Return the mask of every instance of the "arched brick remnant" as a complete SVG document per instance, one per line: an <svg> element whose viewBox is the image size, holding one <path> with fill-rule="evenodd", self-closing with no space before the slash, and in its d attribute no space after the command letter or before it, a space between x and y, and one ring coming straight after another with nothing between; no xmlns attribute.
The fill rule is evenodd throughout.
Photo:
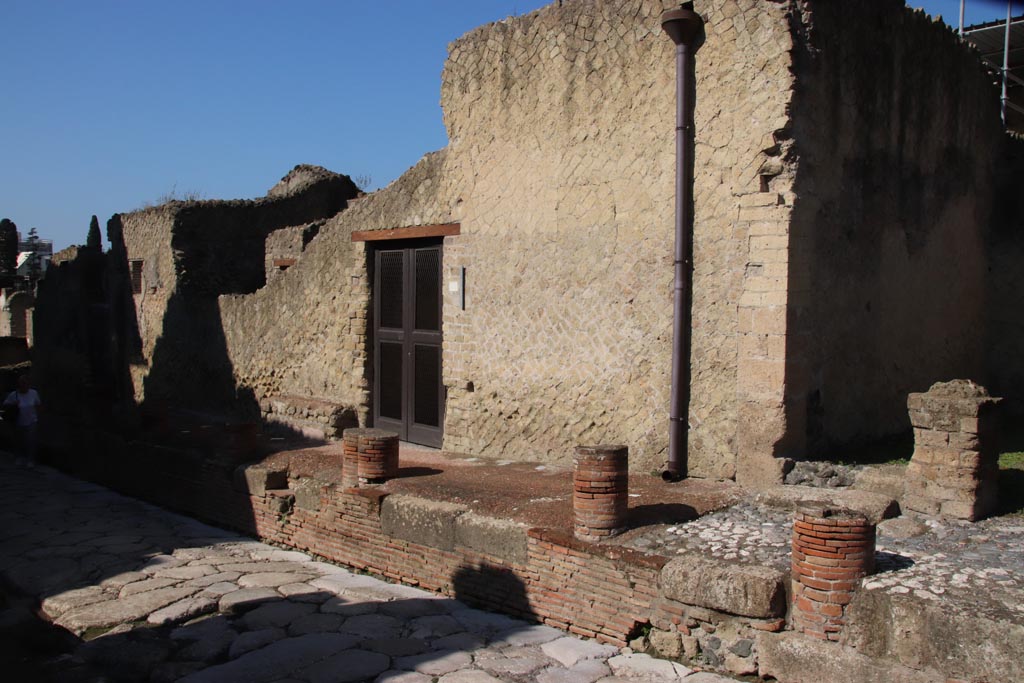
<svg viewBox="0 0 1024 683"><path fill-rule="evenodd" d="M967 380L935 383L928 392L910 394L908 400L909 416L914 429L915 451L907 469L902 505L905 509L929 515L975 521L993 513L998 503L998 455L995 443L997 399L991 397L984 388Z"/></svg>
<svg viewBox="0 0 1024 683"><path fill-rule="evenodd" d="M627 525L628 491L628 447L620 445L578 446L575 451L573 484L574 530L576 537L582 540L594 541L613 536L625 530Z"/></svg>
<svg viewBox="0 0 1024 683"><path fill-rule="evenodd" d="M794 630L819 638L834 641L838 640L844 624L846 610L862 578L873 571L876 529L863 514L843 509L802 505L795 514L792 542L792 623Z"/></svg>
<svg viewBox="0 0 1024 683"><path fill-rule="evenodd" d="M365 484L380 483L396 476L398 470L399 454L398 434L390 431L370 428L350 428L343 431L343 446L344 450L342 480L343 486L350 488Z"/></svg>

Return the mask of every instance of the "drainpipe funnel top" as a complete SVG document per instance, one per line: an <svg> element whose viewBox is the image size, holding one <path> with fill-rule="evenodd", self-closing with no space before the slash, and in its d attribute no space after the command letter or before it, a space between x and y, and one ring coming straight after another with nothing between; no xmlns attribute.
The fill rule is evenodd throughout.
<svg viewBox="0 0 1024 683"><path fill-rule="evenodd" d="M689 47L693 45L695 40L701 32L704 22L702 17L693 10L693 2L685 2L677 9L665 11L661 18L661 24L663 29L673 41L677 45L683 44Z"/></svg>

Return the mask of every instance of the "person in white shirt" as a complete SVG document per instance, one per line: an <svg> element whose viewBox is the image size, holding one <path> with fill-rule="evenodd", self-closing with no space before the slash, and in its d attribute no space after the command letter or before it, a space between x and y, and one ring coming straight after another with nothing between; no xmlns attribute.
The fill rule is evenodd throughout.
<svg viewBox="0 0 1024 683"><path fill-rule="evenodd" d="M22 375L18 380L18 389L10 393L4 401L4 406L17 406L17 413L16 424L23 456L18 462L19 465L24 465L30 468L34 467L35 462L38 415L41 404L39 394L31 386L31 381L29 375Z"/></svg>

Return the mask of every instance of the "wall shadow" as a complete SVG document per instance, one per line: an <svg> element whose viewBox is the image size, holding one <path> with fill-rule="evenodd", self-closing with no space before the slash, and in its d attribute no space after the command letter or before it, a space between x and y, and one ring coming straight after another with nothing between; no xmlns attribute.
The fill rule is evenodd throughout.
<svg viewBox="0 0 1024 683"><path fill-rule="evenodd" d="M824 3L792 13L794 87L791 129L776 132L788 160L797 162L789 242L785 417L787 432L777 445L775 456L816 459L849 458L888 449L892 438L911 431L905 402L909 393L925 391L935 382L964 377L984 384L994 378L986 367L987 266L993 250L989 240L994 178L991 156L1003 139L996 102L972 55L947 29L896 3Z"/></svg>
<svg viewBox="0 0 1024 683"><path fill-rule="evenodd" d="M660 503L656 504L640 505L628 508L628 528L633 529L652 525L685 523L698 519L700 515L693 506L680 503Z"/></svg>
<svg viewBox="0 0 1024 683"><path fill-rule="evenodd" d="M483 612L469 605L492 606L536 622L522 583L507 569L492 566L460 567L452 578L453 597L436 596L325 565L315 571L294 563L297 553L279 550L118 496L95 485L77 482L44 469L33 474L11 468L0 459L5 499L19 504L0 511L0 635L0 653L8 677L44 682L107 681L272 681L299 674L301 678L371 681L385 671L435 674L469 666L458 654L533 642L530 623L504 615ZM112 611L94 600L104 585L122 591L122 601L184 586L195 607L167 622L146 618L152 611L112 618L77 635L47 620L43 606L68 625L102 618ZM246 571L261 576L254 562L263 562L264 571L290 571L294 579L287 596L272 588L232 594ZM145 582L159 582L179 571L177 583L141 590ZM496 666L510 660L495 651ZM541 661L533 667L557 665Z"/></svg>

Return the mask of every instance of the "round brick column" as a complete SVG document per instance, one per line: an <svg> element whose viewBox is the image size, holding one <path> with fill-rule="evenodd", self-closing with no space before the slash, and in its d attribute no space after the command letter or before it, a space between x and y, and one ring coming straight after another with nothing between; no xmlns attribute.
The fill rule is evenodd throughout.
<svg viewBox="0 0 1024 683"><path fill-rule="evenodd" d="M601 445L597 446L578 446L575 451L573 484L574 529L576 537L582 540L595 541L615 535L625 530L627 525L628 491L628 447L619 445Z"/></svg>
<svg viewBox="0 0 1024 683"><path fill-rule="evenodd" d="M399 452L398 435L394 432L370 428L350 428L343 431L343 443L344 453L342 479L342 485L346 487L355 487L363 484L380 483L396 476L398 470Z"/></svg>
<svg viewBox="0 0 1024 683"><path fill-rule="evenodd" d="M821 506L800 506L795 514L792 545L792 591L793 603L792 622L794 630L823 639L837 641L845 621L845 612L861 579L873 571L876 529L863 514L848 510Z"/></svg>
<svg viewBox="0 0 1024 683"><path fill-rule="evenodd" d="M342 477L341 484L343 488L355 488L359 486L358 467L358 456L359 438L355 432L362 431L352 428L344 430L343 435L343 448Z"/></svg>

